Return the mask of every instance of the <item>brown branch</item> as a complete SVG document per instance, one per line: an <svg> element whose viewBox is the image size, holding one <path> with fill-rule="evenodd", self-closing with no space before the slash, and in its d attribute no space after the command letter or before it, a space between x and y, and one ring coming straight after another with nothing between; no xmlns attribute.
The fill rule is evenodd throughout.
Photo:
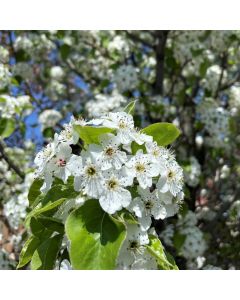
<svg viewBox="0 0 240 300"><path fill-rule="evenodd" d="M221 72L218 83L217 88L215 94L215 98L217 98L219 93L221 89L222 82L225 69L226 69L227 61L227 54L225 53L222 54L221 67Z"/></svg>
<svg viewBox="0 0 240 300"><path fill-rule="evenodd" d="M156 80L154 86L154 93L157 94L163 94L163 89L164 69L164 63L165 47L167 39L168 33L170 31L166 31L164 30L162 31L156 31L157 40L157 44L155 48L156 58L157 63L156 66Z"/></svg>
<svg viewBox="0 0 240 300"><path fill-rule="evenodd" d="M229 88L237 82L240 81L240 71L235 78L231 81L225 84L220 87L219 91L221 91L225 90Z"/></svg>
<svg viewBox="0 0 240 300"><path fill-rule="evenodd" d="M8 156L5 151L3 143L0 140L0 149L1 157L5 160L11 170L12 169L23 181L25 177L25 174L20 170L18 166L14 164L14 163Z"/></svg>
<svg viewBox="0 0 240 300"><path fill-rule="evenodd" d="M126 34L132 41L140 43L152 49L154 49L154 45L151 44L145 40L144 40L137 35L132 33L133 32L125 31Z"/></svg>

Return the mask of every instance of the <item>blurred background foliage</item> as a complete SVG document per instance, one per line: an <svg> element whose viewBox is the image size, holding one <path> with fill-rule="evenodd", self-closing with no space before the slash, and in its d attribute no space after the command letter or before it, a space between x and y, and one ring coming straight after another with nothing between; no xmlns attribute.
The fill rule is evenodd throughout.
<svg viewBox="0 0 240 300"><path fill-rule="evenodd" d="M0 269L15 269L17 263L21 246L26 237L23 221L28 210L28 190L34 178L33 160L35 155L53 136L54 132L59 132L72 115L76 117L94 118L111 111L120 110L136 98L135 122L140 128L154 122L172 122L181 129L182 134L172 147L184 170L185 180L185 200L179 215L153 224L166 248L173 254L180 269L240 269L240 186L239 182L240 166L240 31L157 31L0 31L0 205Z"/></svg>

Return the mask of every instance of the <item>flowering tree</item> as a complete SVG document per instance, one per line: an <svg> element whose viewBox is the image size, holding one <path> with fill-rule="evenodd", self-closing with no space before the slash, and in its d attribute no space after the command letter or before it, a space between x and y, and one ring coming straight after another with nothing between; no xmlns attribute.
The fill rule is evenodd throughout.
<svg viewBox="0 0 240 300"><path fill-rule="evenodd" d="M177 269L186 269L239 268L239 224L240 208L238 175L239 171L239 128L240 94L239 51L240 36L239 31L0 31L0 88L1 222L2 232L0 243L4 264L1 268L27 267L29 262L32 269L72 268L77 269Z"/></svg>

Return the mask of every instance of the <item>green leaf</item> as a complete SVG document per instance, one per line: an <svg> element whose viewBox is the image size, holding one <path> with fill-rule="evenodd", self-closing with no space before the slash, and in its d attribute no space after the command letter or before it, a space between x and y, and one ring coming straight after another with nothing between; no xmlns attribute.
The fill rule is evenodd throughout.
<svg viewBox="0 0 240 300"><path fill-rule="evenodd" d="M0 122L0 135L2 138L6 138L8 137L14 132L15 128L15 123L14 119L1 119Z"/></svg>
<svg viewBox="0 0 240 300"><path fill-rule="evenodd" d="M103 270L115 269L116 265L116 260L121 246L126 236L126 230L124 224L111 217L105 212L101 208L97 200L88 200L85 204L70 214L66 222L66 233L70 243L70 258L73 268L85 270L89 269L94 270L98 269Z"/></svg>
<svg viewBox="0 0 240 300"><path fill-rule="evenodd" d="M69 45L65 44L63 44L60 48L60 54L62 59L65 60L67 59L70 53L71 49L71 47Z"/></svg>
<svg viewBox="0 0 240 300"><path fill-rule="evenodd" d="M43 184L44 181L41 179L35 179L30 187L29 191L28 196L29 205L32 206L36 199L41 193L40 189Z"/></svg>
<svg viewBox="0 0 240 300"><path fill-rule="evenodd" d="M79 194L79 192L76 192L74 189L73 185L69 182L68 181L67 185L60 184L56 184L49 190L41 201L43 205L45 205L51 202L52 203L62 198L68 199L72 199L76 198Z"/></svg>
<svg viewBox="0 0 240 300"><path fill-rule="evenodd" d="M178 252L183 245L185 241L186 237L186 236L179 233L180 232L175 232L173 239L173 242L174 246L177 250Z"/></svg>
<svg viewBox="0 0 240 300"><path fill-rule="evenodd" d="M170 254L166 252L160 240L156 237L152 235L149 236L150 240L150 244L148 246L147 244L147 249L151 255L153 255L157 260L157 264L158 262L159 269L166 270L178 270L178 268L173 258Z"/></svg>
<svg viewBox="0 0 240 300"><path fill-rule="evenodd" d="M19 86L19 83L17 79L15 78L11 78L11 84L16 85L14 86Z"/></svg>
<svg viewBox="0 0 240 300"><path fill-rule="evenodd" d="M59 234L48 239L39 246L35 251L32 257L31 265L31 269L34 270L50 270L54 268L58 254L59 251L61 246L63 235Z"/></svg>
<svg viewBox="0 0 240 300"><path fill-rule="evenodd" d="M132 114L133 115L135 109L135 105L137 101L138 100L133 100L135 101L132 101L129 103L128 104L124 109L123 111L129 114Z"/></svg>
<svg viewBox="0 0 240 300"><path fill-rule="evenodd" d="M85 144L99 144L99 136L103 134L112 132L115 130L105 127L99 127L85 126L75 125L74 128L79 135L80 139L84 141Z"/></svg>
<svg viewBox="0 0 240 300"><path fill-rule="evenodd" d="M54 129L52 128L45 128L43 132L43 136L46 138L53 138L54 136Z"/></svg>
<svg viewBox="0 0 240 300"><path fill-rule="evenodd" d="M53 202L54 203L49 203L43 207L41 207L39 208L38 206L29 213L26 218L25 222L28 227L28 225L32 217L36 217L44 213L46 213L53 210L55 211L55 209L59 206L65 201L66 201L66 198L63 198L58 200Z"/></svg>
<svg viewBox="0 0 240 300"><path fill-rule="evenodd" d="M174 125L170 123L156 123L151 125L150 125L142 130L143 133L147 134L152 136L159 146L166 146L173 142L180 134L180 130Z"/></svg>
<svg viewBox="0 0 240 300"><path fill-rule="evenodd" d="M25 62L29 60L30 58L30 56L23 50L18 50L15 54L16 61L19 62Z"/></svg>
<svg viewBox="0 0 240 300"><path fill-rule="evenodd" d="M131 146L132 154L136 154L137 151L141 149L142 149L144 154L146 151L146 149L144 145L141 145L137 144L134 140L131 144Z"/></svg>
<svg viewBox="0 0 240 300"><path fill-rule="evenodd" d="M32 234L39 238L41 238L45 232L51 232L49 233L57 232L63 234L64 232L64 227L62 223L56 219L50 217L46 217L42 216L44 217L32 217L30 221L30 226Z"/></svg>
<svg viewBox="0 0 240 300"><path fill-rule="evenodd" d="M209 65L208 61L203 61L200 66L199 68L199 72L201 77L205 77L207 70L209 66Z"/></svg>
<svg viewBox="0 0 240 300"><path fill-rule="evenodd" d="M33 255L33 254L39 245L40 245L41 241L36 237L35 236L31 236L25 243L22 249L20 254L19 261L17 268L21 268L27 264L28 263L29 263Z"/></svg>
<svg viewBox="0 0 240 300"><path fill-rule="evenodd" d="M128 211L125 209L124 209L120 212L119 213L119 217L121 221L122 219L122 222L129 224L138 224L138 222L134 216Z"/></svg>

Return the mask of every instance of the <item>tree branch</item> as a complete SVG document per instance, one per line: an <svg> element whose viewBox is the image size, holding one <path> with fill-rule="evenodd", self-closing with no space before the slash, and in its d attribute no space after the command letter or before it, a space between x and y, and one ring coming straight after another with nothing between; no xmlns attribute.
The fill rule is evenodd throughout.
<svg viewBox="0 0 240 300"><path fill-rule="evenodd" d="M25 177L25 176L23 172L19 169L19 167L15 165L13 161L9 158L4 149L4 146L2 142L0 140L0 149L1 157L5 160L11 170L12 169L23 181Z"/></svg>
<svg viewBox="0 0 240 300"><path fill-rule="evenodd" d="M156 58L157 63L156 66L156 80L154 86L154 93L157 94L163 94L163 89L164 69L164 63L165 47L167 39L168 31L162 30L164 31L156 31L157 40L157 44L155 48Z"/></svg>
<svg viewBox="0 0 240 300"><path fill-rule="evenodd" d="M133 32L125 31L126 35L133 41L140 43L152 49L154 49L154 45L153 45L139 37L139 36L132 33Z"/></svg>
<svg viewBox="0 0 240 300"><path fill-rule="evenodd" d="M217 88L215 94L215 98L217 98L220 90L221 90L221 88L224 72L226 68L227 62L227 53L223 53L221 63L221 72L218 83Z"/></svg>

